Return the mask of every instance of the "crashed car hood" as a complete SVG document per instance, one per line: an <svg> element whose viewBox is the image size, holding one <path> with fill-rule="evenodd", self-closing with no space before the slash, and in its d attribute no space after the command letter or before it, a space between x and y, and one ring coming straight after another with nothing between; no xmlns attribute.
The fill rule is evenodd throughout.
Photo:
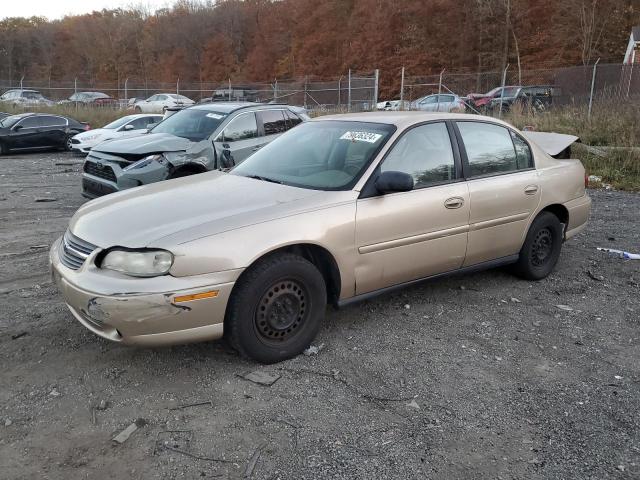
<svg viewBox="0 0 640 480"><path fill-rule="evenodd" d="M553 156L557 155L570 146L575 142L580 142L579 137L572 135L549 132L523 131L522 133L530 140L534 142L545 151L548 155Z"/></svg>
<svg viewBox="0 0 640 480"><path fill-rule="evenodd" d="M118 246L133 248L161 246L168 249L172 245L274 219L332 205L348 199L353 192L328 192L292 187L220 172L214 171L206 173L152 184L101 197L89 202L80 208L71 220L69 228L74 235L86 241L103 248Z"/></svg>
<svg viewBox="0 0 640 480"><path fill-rule="evenodd" d="M121 154L140 154L179 151L186 151L193 143L188 139L165 133L151 133L129 138L112 140L94 148L94 150L106 153Z"/></svg>

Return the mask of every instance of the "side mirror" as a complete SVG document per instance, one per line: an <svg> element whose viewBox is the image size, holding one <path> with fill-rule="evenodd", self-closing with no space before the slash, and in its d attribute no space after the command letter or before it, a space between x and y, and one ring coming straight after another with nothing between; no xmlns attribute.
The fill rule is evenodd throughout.
<svg viewBox="0 0 640 480"><path fill-rule="evenodd" d="M404 172L394 171L388 171L380 173L375 182L375 186L378 191L383 194L398 192L404 192L413 190L414 186L414 181L412 176Z"/></svg>
<svg viewBox="0 0 640 480"><path fill-rule="evenodd" d="M229 149L224 149L223 151L222 149L221 160L221 165L223 169L229 169L235 166L235 162Z"/></svg>
<svg viewBox="0 0 640 480"><path fill-rule="evenodd" d="M16 125L13 129L14 131L18 131L24 128L23 127L22 125Z"/></svg>
<svg viewBox="0 0 640 480"><path fill-rule="evenodd" d="M124 126L124 130L127 131L129 131L134 130L134 126L130 124L128 124Z"/></svg>

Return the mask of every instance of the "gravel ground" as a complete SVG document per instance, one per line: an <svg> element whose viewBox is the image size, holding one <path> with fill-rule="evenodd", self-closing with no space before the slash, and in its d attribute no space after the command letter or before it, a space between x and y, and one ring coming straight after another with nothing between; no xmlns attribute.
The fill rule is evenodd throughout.
<svg viewBox="0 0 640 480"><path fill-rule="evenodd" d="M640 299L640 263L608 257L595 249L599 246L640 251L640 195L592 190L594 206L589 229L565 244L557 270L548 279L535 283L519 280L501 269L431 282L338 311L331 310L315 345L325 345L319 353L264 367L241 359L222 342L157 349L137 349L111 344L93 335L74 320L50 282L46 249L65 229L69 218L83 201L79 193L79 160L68 154L52 153L0 157L0 365L0 477L8 479L149 478L360 479L469 478L640 478ZM253 371L280 377L272 386L261 386L240 377ZM114 444L111 438L137 420L139 427L123 444Z"/></svg>

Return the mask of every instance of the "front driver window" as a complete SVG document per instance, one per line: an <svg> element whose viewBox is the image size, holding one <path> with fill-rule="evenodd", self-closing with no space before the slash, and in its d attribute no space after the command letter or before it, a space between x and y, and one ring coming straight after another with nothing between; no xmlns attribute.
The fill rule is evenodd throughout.
<svg viewBox="0 0 640 480"><path fill-rule="evenodd" d="M414 188L420 188L435 184L446 182L455 179L455 163L450 138L446 125L442 122L420 125L411 129L401 137L386 157L380 168L381 172L388 171L398 171L407 173L414 178Z"/></svg>
<svg viewBox="0 0 640 480"><path fill-rule="evenodd" d="M254 113L249 113L245 114L242 114L232 120L223 131L218 141L229 142L244 140L257 137L257 125Z"/></svg>

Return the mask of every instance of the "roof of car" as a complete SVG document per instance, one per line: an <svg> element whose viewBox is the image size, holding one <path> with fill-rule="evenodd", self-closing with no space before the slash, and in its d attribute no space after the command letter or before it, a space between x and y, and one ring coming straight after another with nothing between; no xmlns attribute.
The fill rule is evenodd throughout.
<svg viewBox="0 0 640 480"><path fill-rule="evenodd" d="M282 104L272 104L249 102L214 102L210 103L198 104L189 108L202 110L206 110L224 113L231 113L235 111L247 108L266 109L276 107L285 107L288 105Z"/></svg>
<svg viewBox="0 0 640 480"><path fill-rule="evenodd" d="M392 125L402 128L412 125L416 123L437 120L464 120L487 121L500 124L506 123L496 118L472 114L434 112L412 111L378 111L372 112L353 113L332 115L317 117L311 121L339 120L342 121L353 121L377 123Z"/></svg>

